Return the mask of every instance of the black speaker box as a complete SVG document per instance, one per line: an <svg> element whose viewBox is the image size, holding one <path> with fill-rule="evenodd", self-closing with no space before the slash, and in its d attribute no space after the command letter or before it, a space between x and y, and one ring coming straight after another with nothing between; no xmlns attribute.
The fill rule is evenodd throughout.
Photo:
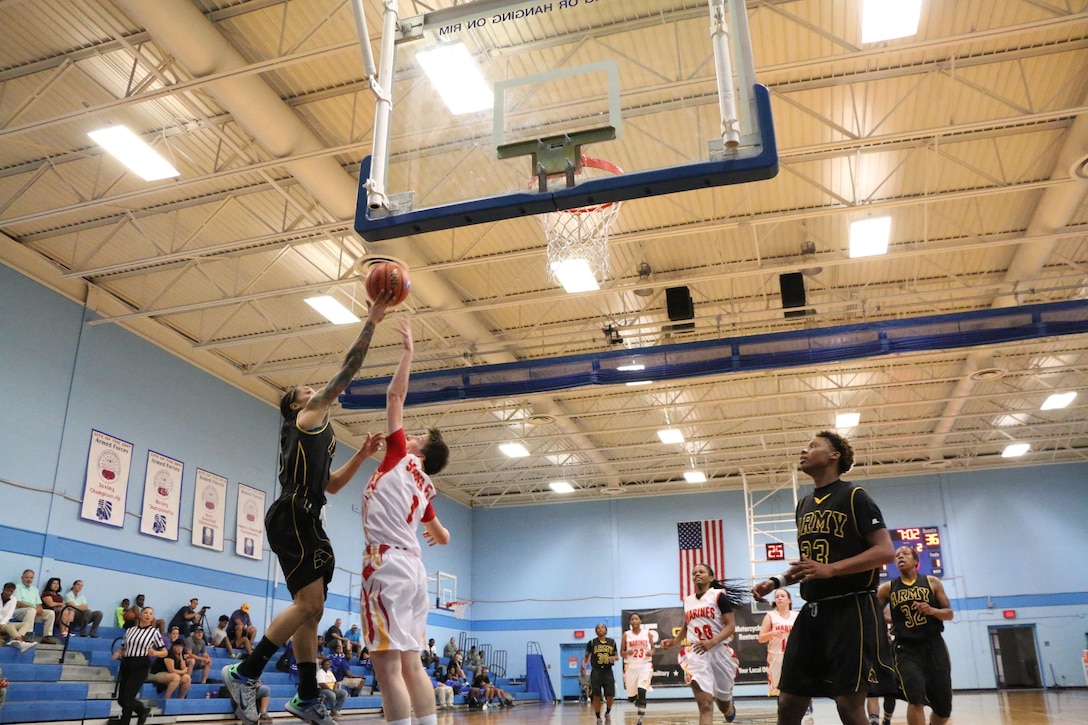
<svg viewBox="0 0 1088 725"><path fill-rule="evenodd" d="M799 272L780 274L780 289L783 309L786 318L805 316L808 312L806 305L806 296L803 273Z"/></svg>
<svg viewBox="0 0 1088 725"><path fill-rule="evenodd" d="M668 317L670 321L689 320L694 319L694 311L693 302L689 290L687 286L665 288Z"/></svg>

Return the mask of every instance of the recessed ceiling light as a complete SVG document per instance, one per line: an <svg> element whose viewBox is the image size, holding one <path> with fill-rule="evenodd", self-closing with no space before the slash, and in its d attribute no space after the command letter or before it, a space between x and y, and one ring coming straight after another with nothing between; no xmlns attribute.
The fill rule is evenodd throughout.
<svg viewBox="0 0 1088 725"><path fill-rule="evenodd" d="M1041 410L1051 410L1064 408L1071 404L1078 395L1074 390L1066 393L1056 393L1049 396L1041 406Z"/></svg>
<svg viewBox="0 0 1088 725"><path fill-rule="evenodd" d="M320 296L305 299L305 302L334 324L347 324L360 322L360 319L333 297L329 296Z"/></svg>
<svg viewBox="0 0 1088 725"><path fill-rule="evenodd" d="M890 237L891 217L878 217L857 220L851 223L849 235L849 258L855 258L886 254Z"/></svg>
<svg viewBox="0 0 1088 725"><path fill-rule="evenodd" d="M703 483L707 481L705 473L699 470L686 470L683 475L685 479L688 483Z"/></svg>
<svg viewBox="0 0 1088 725"><path fill-rule="evenodd" d="M632 364L622 365L615 368L619 371L641 371L645 369L645 366L641 364L633 363Z"/></svg>
<svg viewBox="0 0 1088 725"><path fill-rule="evenodd" d="M549 487L555 492L560 493L569 493L574 491L574 488L570 482L564 481L554 481L549 483Z"/></svg>
<svg viewBox="0 0 1088 725"><path fill-rule="evenodd" d="M652 384L653 381L649 380L644 380L640 381L634 381L625 383L625 386L632 387Z"/></svg>
<svg viewBox="0 0 1088 725"><path fill-rule="evenodd" d="M114 126L87 133L87 135L127 167L146 181L154 181L179 176L180 172L134 133L125 126Z"/></svg>
<svg viewBox="0 0 1088 725"><path fill-rule="evenodd" d="M685 439L683 433L678 429L668 428L666 429L658 430L657 433L662 443L667 444L676 444L683 443Z"/></svg>
<svg viewBox="0 0 1088 725"><path fill-rule="evenodd" d="M847 412L845 413L838 413L836 416L836 429L845 429L857 427L860 422L860 412Z"/></svg>
<svg viewBox="0 0 1088 725"><path fill-rule="evenodd" d="M1020 457L1026 454L1030 449L1030 444L1026 443L1016 443L1006 446L1001 455L1002 458L1009 458Z"/></svg>
<svg viewBox="0 0 1088 725"><path fill-rule="evenodd" d="M463 42L453 42L440 44L428 49L419 51L415 56L421 67L452 114L461 115L489 109L493 107L494 97L483 76Z"/></svg>
<svg viewBox="0 0 1088 725"><path fill-rule="evenodd" d="M501 452L502 452L509 457L514 458L528 457L531 453L520 443L515 443L504 443L499 446Z"/></svg>
<svg viewBox="0 0 1088 725"><path fill-rule="evenodd" d="M921 0L864 0L862 6L862 20L861 37L864 44L911 36L917 34L920 20Z"/></svg>

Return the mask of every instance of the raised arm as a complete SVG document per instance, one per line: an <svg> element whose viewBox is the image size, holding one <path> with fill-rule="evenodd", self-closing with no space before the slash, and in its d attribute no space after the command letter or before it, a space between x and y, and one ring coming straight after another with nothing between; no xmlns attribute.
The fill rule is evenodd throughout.
<svg viewBox="0 0 1088 725"><path fill-rule="evenodd" d="M336 470L331 472L329 483L326 489L326 493L335 494L345 486L355 474L363 462L377 451L383 440L382 434L368 434L366 439L362 445L349 461Z"/></svg>
<svg viewBox="0 0 1088 725"><path fill-rule="evenodd" d="M388 387L387 392L387 430L390 434L402 428L403 422L403 408L407 393L412 359L414 350L412 336L411 319L405 314L397 320L397 328L402 336L402 343L403 347L401 359Z"/></svg>
<svg viewBox="0 0 1088 725"><path fill-rule="evenodd" d="M370 346L375 329L384 317L391 296L384 292L372 305L362 329L357 337L347 351L341 368L326 384L320 391L315 392L298 414L298 425L303 428L312 429L321 425L331 405L350 383L360 369Z"/></svg>

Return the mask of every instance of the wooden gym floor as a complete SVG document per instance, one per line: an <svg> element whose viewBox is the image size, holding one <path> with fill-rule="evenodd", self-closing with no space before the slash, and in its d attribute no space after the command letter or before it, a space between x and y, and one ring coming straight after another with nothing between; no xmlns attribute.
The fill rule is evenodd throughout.
<svg viewBox="0 0 1088 725"><path fill-rule="evenodd" d="M1088 721L1088 689L1066 689L1058 691L963 692L954 694L952 725L1085 725ZM563 705L529 704L510 709L438 711L438 725L595 725L591 707L572 702ZM697 722L697 711L693 700L654 701L651 696L643 725L692 725ZM738 713L736 725L756 724L772 725L776 722L774 702L769 699L741 699L737 701ZM831 700L816 700L814 725L838 725L839 721ZM610 725L635 725L635 710L631 704L616 699ZM339 724L379 725L382 721L379 715L339 716ZM892 725L906 725L906 704L898 702ZM724 718L716 714L715 725L724 725Z"/></svg>

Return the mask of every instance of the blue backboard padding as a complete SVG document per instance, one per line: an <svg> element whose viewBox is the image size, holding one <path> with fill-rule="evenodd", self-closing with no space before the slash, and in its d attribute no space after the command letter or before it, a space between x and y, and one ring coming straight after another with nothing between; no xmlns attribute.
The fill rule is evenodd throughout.
<svg viewBox="0 0 1088 725"><path fill-rule="evenodd" d="M755 181L772 178L778 174L778 156L774 133L769 92L765 86L756 83L754 91L757 112L756 119L762 138L762 150L755 156L695 163L641 172L634 172L588 180L574 187L543 194L526 192L484 198L385 216L372 217L367 202L366 180L370 177L371 157L366 157L361 164L355 229L366 241L378 241L457 227L592 205Z"/></svg>
<svg viewBox="0 0 1088 725"><path fill-rule="evenodd" d="M1069 301L783 332L516 362L413 373L405 404L414 405L525 395L593 385L620 384L645 380L673 380L734 372L813 365L893 354L958 348L1088 332L1088 300ZM389 377L354 380L340 397L342 406L352 409L384 409ZM619 370L633 362L646 366L642 371Z"/></svg>

